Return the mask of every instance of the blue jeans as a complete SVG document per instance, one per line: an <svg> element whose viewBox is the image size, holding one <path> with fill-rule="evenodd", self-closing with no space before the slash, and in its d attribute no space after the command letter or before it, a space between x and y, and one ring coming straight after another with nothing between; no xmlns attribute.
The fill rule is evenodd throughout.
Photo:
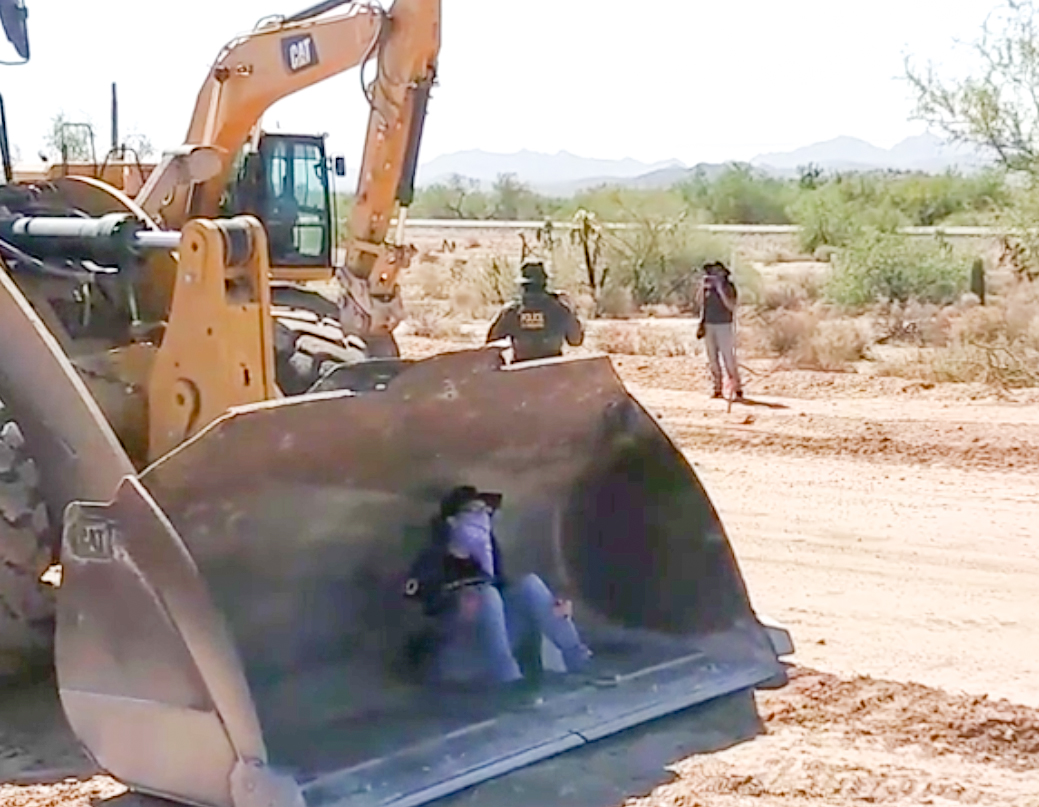
<svg viewBox="0 0 1039 807"><path fill-rule="evenodd" d="M520 680L523 676L514 654L515 650L529 641L540 643L541 635L547 638L561 651L568 670L578 669L589 655L571 619L554 614L556 598L540 578L533 573L506 587L504 594L490 584L465 588L459 592L457 606L442 618L442 639L436 653L434 676L439 681L455 683L489 682L506 683Z"/></svg>

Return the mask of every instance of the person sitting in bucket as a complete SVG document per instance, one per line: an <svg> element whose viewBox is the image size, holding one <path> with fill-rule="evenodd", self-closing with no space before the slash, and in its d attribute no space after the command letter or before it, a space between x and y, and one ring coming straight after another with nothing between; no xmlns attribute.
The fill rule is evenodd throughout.
<svg viewBox="0 0 1039 807"><path fill-rule="evenodd" d="M441 502L440 513L433 523L432 545L415 561L405 587L405 595L422 603L425 613L439 621L430 671L435 682L452 684L513 683L525 678L515 655L523 648L540 648L543 636L559 649L568 673L584 669L592 653L582 642L573 620L572 602L558 599L539 576L531 573L514 582L504 577L500 551L492 529L493 514L501 508L502 495L478 491L474 486L460 486L452 490Z"/></svg>

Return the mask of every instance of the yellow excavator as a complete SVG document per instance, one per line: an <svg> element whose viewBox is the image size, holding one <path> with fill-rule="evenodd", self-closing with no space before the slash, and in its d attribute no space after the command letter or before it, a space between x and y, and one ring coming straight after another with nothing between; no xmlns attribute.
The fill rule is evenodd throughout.
<svg viewBox="0 0 1039 807"><path fill-rule="evenodd" d="M331 271L333 236L328 210L328 164L317 139L261 134L256 125L265 103L352 64L376 62L368 137L335 316L347 334L330 340L391 334L404 245L384 243L394 207L407 202L439 42L440 0L397 0L388 11L360 4L335 17L335 1L271 23L227 48L206 81L185 147L163 158L135 199L89 176L0 186L0 658L12 671L52 657L68 722L95 761L138 793L205 807L421 805L657 719L718 700L751 709L753 689L781 681L789 637L756 618L720 520L688 462L621 384L605 356L509 365L495 346L412 361L396 358L334 361L301 395L279 373L275 287L289 309L310 292L285 283ZM424 619L401 595L408 562L428 541L429 520L447 489L471 482L506 494L497 535L515 573L535 572L569 597L596 659L595 676L553 676L551 659L533 661L531 697L431 692L410 663L411 639L424 631ZM0 0L0 15L10 42L29 56L22 0ZM51 598L38 579L51 561L60 560L61 583ZM295 197L291 215L275 204L280 193Z"/></svg>
<svg viewBox="0 0 1039 807"><path fill-rule="evenodd" d="M439 5L431 2L396 4L391 16L375 5L347 0L328 0L291 16L267 18L257 29L228 43L218 56L199 93L183 146L165 154L132 201L112 191L113 185L73 175L65 184L79 184L73 200L80 211L96 216L124 212L167 229L179 229L191 218L251 214L262 220L268 232L273 301L278 308L308 310L322 318L333 317L347 335L359 337L367 356L399 356L392 334L404 315L397 278L411 257L403 238L407 209L413 197L419 146L439 49ZM351 68L366 65L377 54L375 76L364 89L371 111L357 194L352 205L344 261L337 261L333 202L328 167L333 164L339 177L346 172L341 158L332 163L326 157L324 137L263 132L259 123L264 112L280 99ZM301 329L298 319L284 317L278 335L327 338L327 328ZM341 299L330 302L299 282L337 279ZM117 166L76 166L76 174L93 167L95 175ZM386 241L392 217L396 218L395 243ZM304 372L296 386L315 380Z"/></svg>

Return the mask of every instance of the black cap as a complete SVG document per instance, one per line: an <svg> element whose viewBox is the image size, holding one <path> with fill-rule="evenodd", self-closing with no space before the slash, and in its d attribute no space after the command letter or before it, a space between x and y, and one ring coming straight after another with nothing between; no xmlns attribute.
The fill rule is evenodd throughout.
<svg viewBox="0 0 1039 807"><path fill-rule="evenodd" d="M546 287L548 280L547 273L542 262L528 262L521 267L521 276L520 283L524 286Z"/></svg>
<svg viewBox="0 0 1039 807"><path fill-rule="evenodd" d="M476 487L469 485L454 487L441 501L441 516L445 518L455 515L466 505L471 502L479 500L484 502L493 510L499 510L504 496L499 493L477 491Z"/></svg>

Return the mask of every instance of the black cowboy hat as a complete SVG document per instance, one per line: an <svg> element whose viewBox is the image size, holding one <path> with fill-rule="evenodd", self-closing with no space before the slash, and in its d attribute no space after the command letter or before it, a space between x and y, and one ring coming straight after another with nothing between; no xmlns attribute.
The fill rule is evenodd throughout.
<svg viewBox="0 0 1039 807"><path fill-rule="evenodd" d="M546 286L548 281L548 275L542 262L527 262L521 268L521 273L520 284L526 286Z"/></svg>
<svg viewBox="0 0 1039 807"><path fill-rule="evenodd" d="M492 492L481 492L476 487L468 485L454 487L441 501L441 516L445 518L455 515L466 505L474 501L483 501L494 511L500 509L504 494Z"/></svg>

